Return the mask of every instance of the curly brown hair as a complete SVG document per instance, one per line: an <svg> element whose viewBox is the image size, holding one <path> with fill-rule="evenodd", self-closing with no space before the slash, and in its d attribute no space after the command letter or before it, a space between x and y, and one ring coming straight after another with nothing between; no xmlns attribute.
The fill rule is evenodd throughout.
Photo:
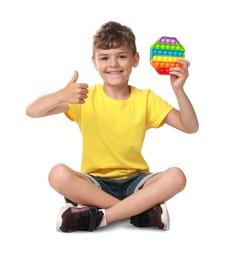
<svg viewBox="0 0 225 260"><path fill-rule="evenodd" d="M109 21L101 26L101 27L96 33L93 37L93 56L95 53L95 49L97 48L105 50L113 48L118 48L122 46L126 46L131 49L133 56L135 55L137 51L136 44L136 38L134 34L130 28L117 22L111 21Z"/></svg>

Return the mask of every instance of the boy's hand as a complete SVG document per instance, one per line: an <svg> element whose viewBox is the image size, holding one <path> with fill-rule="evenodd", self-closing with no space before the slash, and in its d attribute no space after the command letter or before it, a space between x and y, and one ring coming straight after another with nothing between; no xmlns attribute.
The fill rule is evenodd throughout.
<svg viewBox="0 0 225 260"><path fill-rule="evenodd" d="M186 60L181 60L179 59L175 61L179 63L183 66L181 67L176 67L170 68L170 73L171 77L170 78L171 84L174 90L178 89L183 88L183 86L186 80L189 75L188 68L190 66L190 62Z"/></svg>
<svg viewBox="0 0 225 260"><path fill-rule="evenodd" d="M70 80L64 89L62 89L62 93L64 101L64 102L74 104L81 104L85 103L85 98L86 100L88 92L88 88L89 86L85 83L77 83L78 76L78 72L76 71L75 70L73 78Z"/></svg>

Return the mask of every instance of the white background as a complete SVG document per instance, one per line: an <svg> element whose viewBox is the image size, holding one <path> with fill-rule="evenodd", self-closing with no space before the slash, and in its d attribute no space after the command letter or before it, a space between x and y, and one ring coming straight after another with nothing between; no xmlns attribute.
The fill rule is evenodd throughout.
<svg viewBox="0 0 225 260"><path fill-rule="evenodd" d="M27 1L6 0L0 2L0 109L1 116L0 139L1 162L0 167L0 186L1 212L0 219L1 259L77 259L79 253L86 259L171 259L175 260L206 259L224 259L224 188L224 96L224 14L221 0L188 2L168 0L154 1L105 1L101 0L89 1L49 0ZM143 153L153 172L163 170L171 166L180 166L184 171L188 180L186 189L167 203L171 219L171 230L166 232L135 228L125 220L94 232L79 232L70 234L56 233L55 226L58 211L64 204L63 198L48 185L48 172L55 163L62 162L79 171L81 154L81 137L77 126L66 119L64 115L38 119L31 119L25 115L26 106L40 95L55 91L65 86L72 76L75 69L79 71L79 82L87 82L90 86L101 81L91 62L91 53L92 37L102 24L110 20L118 21L132 28L137 38L137 46L141 56L140 64L133 72L130 83L140 88L153 90L176 107L177 103L169 83L169 76L159 76L149 64L149 47L161 36L176 36L186 50L186 58L191 62L190 75L185 85L185 89L195 108L200 122L200 128L197 134L188 135L165 126L157 130L151 130L147 133Z"/></svg>

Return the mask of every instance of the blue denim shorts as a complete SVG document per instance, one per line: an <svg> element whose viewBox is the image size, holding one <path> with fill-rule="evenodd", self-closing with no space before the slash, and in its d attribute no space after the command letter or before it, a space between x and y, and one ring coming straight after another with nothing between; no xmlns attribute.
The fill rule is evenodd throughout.
<svg viewBox="0 0 225 260"><path fill-rule="evenodd" d="M107 178L102 178L94 176L89 174L84 173L80 173L82 174L89 178L96 186L100 188L107 193L121 200L129 196L138 190L142 188L145 183L151 178L157 174L158 173L137 173L136 175L123 179L119 180L115 180Z"/></svg>

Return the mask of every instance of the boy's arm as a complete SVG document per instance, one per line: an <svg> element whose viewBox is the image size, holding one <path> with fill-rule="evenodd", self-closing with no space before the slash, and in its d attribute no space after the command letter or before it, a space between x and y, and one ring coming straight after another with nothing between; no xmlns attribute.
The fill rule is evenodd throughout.
<svg viewBox="0 0 225 260"><path fill-rule="evenodd" d="M188 133L192 133L197 132L199 126L197 117L194 109L189 99L184 91L183 87L186 80L188 76L188 68L190 64L188 61L179 60L179 62L184 66L181 68L171 68L170 72L171 76L171 84L175 94L178 102L179 110L174 109L168 114L164 120L165 123L182 131Z"/></svg>
<svg viewBox="0 0 225 260"><path fill-rule="evenodd" d="M58 91L40 97L30 104L28 106L26 110L26 114L31 117L35 118L38 117L42 117L46 116L60 113L65 112L69 109L68 104L68 103L75 104L82 104L84 103L86 98L87 98L88 89L88 85L84 83L76 83L76 82L78 78L78 73L79 72L75 71L73 78L72 78L66 86L66 87Z"/></svg>

